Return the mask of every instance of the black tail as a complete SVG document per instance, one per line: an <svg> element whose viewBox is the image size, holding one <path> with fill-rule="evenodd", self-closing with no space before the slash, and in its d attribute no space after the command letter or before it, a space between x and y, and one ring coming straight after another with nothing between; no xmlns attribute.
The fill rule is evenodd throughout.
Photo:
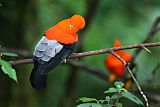
<svg viewBox="0 0 160 107"><path fill-rule="evenodd" d="M33 70L32 71L30 76L30 80L32 87L37 88L35 89L40 89L48 87L47 86L47 80L48 74L41 74L42 70L39 66L34 66Z"/></svg>

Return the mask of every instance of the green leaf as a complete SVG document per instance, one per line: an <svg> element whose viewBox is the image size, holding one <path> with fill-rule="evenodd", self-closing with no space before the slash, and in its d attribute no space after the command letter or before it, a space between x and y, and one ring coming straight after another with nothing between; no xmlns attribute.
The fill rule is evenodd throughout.
<svg viewBox="0 0 160 107"><path fill-rule="evenodd" d="M111 100L116 99L119 97L119 96L115 94L116 95L112 95Z"/></svg>
<svg viewBox="0 0 160 107"><path fill-rule="evenodd" d="M0 54L7 56L17 57L18 55L14 53L6 52L1 52Z"/></svg>
<svg viewBox="0 0 160 107"><path fill-rule="evenodd" d="M124 83L120 82L115 82L114 85L118 88L122 88L124 85Z"/></svg>
<svg viewBox="0 0 160 107"><path fill-rule="evenodd" d="M112 87L110 88L106 91L103 93L114 93L119 91L115 88Z"/></svg>
<svg viewBox="0 0 160 107"><path fill-rule="evenodd" d="M102 105L95 103L83 103L85 104L81 104L76 107L102 107Z"/></svg>
<svg viewBox="0 0 160 107"><path fill-rule="evenodd" d="M2 71L6 74L12 79L18 83L17 81L17 77L16 74L15 69L13 69L10 63L4 60L0 60L0 63Z"/></svg>
<svg viewBox="0 0 160 107"><path fill-rule="evenodd" d="M83 98L79 98L78 101L87 102L96 101L98 104L98 100L94 98L82 97Z"/></svg>
<svg viewBox="0 0 160 107"><path fill-rule="evenodd" d="M123 107L122 103L118 103L117 102L116 107Z"/></svg>
<svg viewBox="0 0 160 107"><path fill-rule="evenodd" d="M124 97L130 100L139 105L144 105L142 101L134 95L132 93L128 92L123 92L125 93L122 93L121 97Z"/></svg>
<svg viewBox="0 0 160 107"><path fill-rule="evenodd" d="M125 92L129 92L124 88L122 88L120 89L121 93Z"/></svg>

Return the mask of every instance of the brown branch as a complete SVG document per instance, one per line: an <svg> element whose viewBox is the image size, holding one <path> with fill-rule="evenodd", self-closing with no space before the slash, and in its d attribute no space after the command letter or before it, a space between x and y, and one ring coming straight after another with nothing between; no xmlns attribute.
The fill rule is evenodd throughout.
<svg viewBox="0 0 160 107"><path fill-rule="evenodd" d="M151 43L137 44L124 46L112 48L103 49L91 51L79 53L75 53L70 56L69 59L76 59L82 57L91 56L100 54L109 53L113 51L116 51L123 50L136 48L149 47L153 47L160 46L160 42L154 42L156 43ZM33 60L31 59L21 59L23 60L10 61L10 62L12 65L25 64L29 64L33 63Z"/></svg>
<svg viewBox="0 0 160 107"><path fill-rule="evenodd" d="M128 65L119 55L112 51L111 54L113 55L121 61L125 66L127 70L136 84L137 87L140 93L144 99L146 103L146 107L149 107L149 103L147 98L143 91L142 90L136 78L133 74L129 67L129 63Z"/></svg>
<svg viewBox="0 0 160 107"><path fill-rule="evenodd" d="M147 47L151 47L160 46L160 42L156 42L154 43L148 43L138 44L123 46L114 48L110 48L97 50L87 52L79 53L75 53L73 54L68 58L73 59L83 57L96 55L99 54L110 53L112 51L116 51L129 49L138 48Z"/></svg>
<svg viewBox="0 0 160 107"><path fill-rule="evenodd" d="M126 66L127 64L120 56L113 51L110 52L110 53L117 58Z"/></svg>
<svg viewBox="0 0 160 107"><path fill-rule="evenodd" d="M149 107L149 103L147 98L143 91L142 90L136 78L133 74L128 65L128 63L126 67L132 78L136 84L137 87L140 93L144 99L146 103L146 107Z"/></svg>

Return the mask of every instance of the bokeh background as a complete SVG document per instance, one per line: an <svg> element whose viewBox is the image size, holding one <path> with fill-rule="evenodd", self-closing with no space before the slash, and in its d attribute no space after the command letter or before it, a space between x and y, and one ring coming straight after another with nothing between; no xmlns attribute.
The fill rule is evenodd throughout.
<svg viewBox="0 0 160 107"><path fill-rule="evenodd" d="M86 21L86 25L85 29L78 32L79 36L79 44L77 48L77 52L82 52L86 51L112 47L114 40L118 39L125 45L139 43L144 40L145 37L149 31L156 17L160 15L160 0L89 0L0 0L0 44L2 47L26 50L32 52L36 44L42 36L45 30L58 22L75 14L79 14L85 17ZM77 99L82 96L93 97L100 99L103 97L103 92L109 87L113 85L89 73L84 72L80 69L67 64L60 65L57 69L50 73L48 80L48 88L43 90L36 90L32 88L29 82L29 76L33 66L32 64L27 64L25 65L18 65L14 67L16 70L19 84L16 84L13 80L9 79L6 75L0 72L0 107L71 107L75 107ZM157 69L155 75L152 75L152 71L160 61L160 48L156 47L157 48L149 48L152 52L152 54L142 51L136 59L137 69L136 76L143 89L148 91L151 96L153 92L156 96L160 94L160 69ZM104 74L109 74L104 65L106 54L82 58L78 60L88 66L93 66L98 69L102 70ZM131 107L138 107L135 104L125 99L124 107L130 106ZM158 33L148 42L155 42L160 40L160 33ZM14 60L18 59L29 58L29 56L20 56L17 58L7 59L10 60ZM154 107L160 107L160 102L151 102ZM138 96L143 100L140 95L131 89ZM133 53L134 49L132 50L128 50L128 52Z"/></svg>

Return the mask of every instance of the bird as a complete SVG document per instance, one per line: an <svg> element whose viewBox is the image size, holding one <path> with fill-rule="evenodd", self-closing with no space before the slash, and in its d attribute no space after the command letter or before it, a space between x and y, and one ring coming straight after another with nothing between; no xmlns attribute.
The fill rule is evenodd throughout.
<svg viewBox="0 0 160 107"><path fill-rule="evenodd" d="M68 58L74 51L77 45L78 41L78 37L77 32L85 27L85 20L83 16L77 14L75 15L74 15L69 18L63 20L53 26L47 30L46 30L44 34L40 40L37 44L33 53L33 62L34 66L30 75L30 82L32 87L36 89L40 89L47 88L47 83L48 73L53 70L60 64Z"/></svg>
<svg viewBox="0 0 160 107"><path fill-rule="evenodd" d="M125 74L125 65L117 58L113 55L112 54L108 54L110 55L106 56L105 61L105 66L106 68L111 74L109 78L109 82L113 82L116 78L120 78L124 76ZM132 58L131 54L123 50L118 51L114 52L121 57L124 61L128 63L131 59ZM121 45L121 41L117 40L115 40L114 43L113 47L120 47Z"/></svg>

